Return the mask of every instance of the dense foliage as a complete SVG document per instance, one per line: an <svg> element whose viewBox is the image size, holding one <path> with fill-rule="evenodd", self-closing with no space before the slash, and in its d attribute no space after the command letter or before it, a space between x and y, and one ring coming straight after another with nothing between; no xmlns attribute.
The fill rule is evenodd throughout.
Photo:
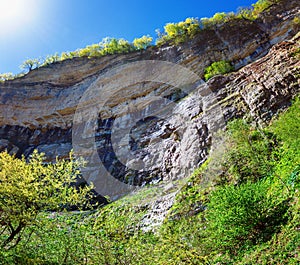
<svg viewBox="0 0 300 265"><path fill-rule="evenodd" d="M143 37L139 38L135 38L133 42L134 47L139 50L145 49L149 46L150 46L153 40L153 38L149 36L145 36L145 34Z"/></svg>
<svg viewBox="0 0 300 265"><path fill-rule="evenodd" d="M237 13L231 12L227 13L223 12L217 13L211 18L201 18L200 20L195 18L188 18L184 21L177 23L169 23L164 26L164 32L160 32L158 29L158 38L156 42L157 45L161 45L165 43L171 43L177 44L186 40L192 38L199 32L204 30L217 28L225 23L229 22L229 21L242 19L253 20L257 19L261 13L267 9L272 5L280 1L281 0L258 0L252 7L246 8L240 8Z"/></svg>
<svg viewBox="0 0 300 265"><path fill-rule="evenodd" d="M144 264L287 264L299 264L300 258L298 254L300 242L300 203L299 199L300 177L300 128L300 102L298 98L289 110L285 112L269 126L263 129L249 124L242 120L237 120L230 123L227 131L223 136L225 149L220 154L216 150L209 160L193 174L187 183L177 195L176 201L163 225L154 232L142 230L143 224L148 209L147 204L151 198L160 197L165 191L158 186L149 187L92 212L48 212L49 204L42 205L42 201L36 201L43 206L36 216L33 229L32 225L25 228L22 235L22 239L17 246L9 250L2 248L0 252L1 264ZM10 208L18 213L15 218L20 217L18 210L22 205L23 198L31 198L28 194L39 191L39 187L21 184L27 181L26 173L17 178L21 183L7 184L15 191L8 198L20 193L18 184L23 186L21 205L10 204ZM16 168L14 172L29 172L22 163L22 169ZM14 160L6 154L1 154L9 162ZM46 195L41 192L41 200ZM26 210L26 219L30 211ZM6 210L4 202L1 207ZM207 173L209 178L207 183Z"/></svg>
<svg viewBox="0 0 300 265"><path fill-rule="evenodd" d="M61 210L68 205L81 205L85 203L90 189L87 187L78 189L70 186L74 184L79 175L78 168L83 162L70 160L71 161L57 160L55 164L44 164L45 156L34 151L27 163L25 158L19 159L11 156L6 152L0 153L0 230L1 228L0 239L1 247L8 248L15 246L23 239L23 233L26 229L32 232L36 228L38 215L42 212L47 211L56 211Z"/></svg>
<svg viewBox="0 0 300 265"><path fill-rule="evenodd" d="M209 67L205 68L204 73L205 71L204 77L206 81L210 79L212 77L219 74L225 74L230 72L234 69L229 62L225 61L220 61L212 63Z"/></svg>
<svg viewBox="0 0 300 265"><path fill-rule="evenodd" d="M164 33L157 32L159 37L156 43L159 45L161 45L167 42L173 42L177 44L186 40L186 39L194 37L200 30L200 25L198 20L194 18L187 18L186 20L178 23L169 23L164 26Z"/></svg>

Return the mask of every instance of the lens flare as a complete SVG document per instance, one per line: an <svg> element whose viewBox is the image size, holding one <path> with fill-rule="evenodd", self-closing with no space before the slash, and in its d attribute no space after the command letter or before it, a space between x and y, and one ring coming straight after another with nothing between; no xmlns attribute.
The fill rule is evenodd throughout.
<svg viewBox="0 0 300 265"><path fill-rule="evenodd" d="M19 31L23 31L30 25L35 22L35 18L37 17L37 5L36 0L0 0L0 35L14 34Z"/></svg>

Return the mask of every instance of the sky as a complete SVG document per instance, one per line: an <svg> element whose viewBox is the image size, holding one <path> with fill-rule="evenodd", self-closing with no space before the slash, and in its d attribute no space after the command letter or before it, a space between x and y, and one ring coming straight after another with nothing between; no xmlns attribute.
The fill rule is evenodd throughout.
<svg viewBox="0 0 300 265"><path fill-rule="evenodd" d="M183 21L188 17L200 18L205 17L210 17L217 12L226 12L235 11L240 7L250 6L257 0L231 0L227 1L217 0L133 0L127 1L121 0L25 0L0 0L0 73L11 72L15 74L22 72L19 67L24 60L36 58L45 58L47 55L75 50L94 43L98 43L105 37L123 38L131 42L137 37L149 35L156 39L155 29L163 31L163 27L166 23Z"/></svg>

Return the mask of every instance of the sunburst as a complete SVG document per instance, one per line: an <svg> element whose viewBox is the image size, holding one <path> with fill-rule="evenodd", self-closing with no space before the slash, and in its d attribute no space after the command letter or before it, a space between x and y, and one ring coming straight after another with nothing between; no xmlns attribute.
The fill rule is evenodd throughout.
<svg viewBox="0 0 300 265"><path fill-rule="evenodd" d="M2 36L11 33L15 33L15 32L26 28L29 24L33 23L36 15L37 15L36 11L36 0L0 0L0 33Z"/></svg>

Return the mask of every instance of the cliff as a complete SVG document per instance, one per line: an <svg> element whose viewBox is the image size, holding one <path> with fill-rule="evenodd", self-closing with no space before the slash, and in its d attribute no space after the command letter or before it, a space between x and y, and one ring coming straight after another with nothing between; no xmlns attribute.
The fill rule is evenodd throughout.
<svg viewBox="0 0 300 265"><path fill-rule="evenodd" d="M294 55L299 47L299 35L294 37L299 29L293 22L294 17L299 15L299 1L280 1L254 21L237 19L216 28L202 31L194 38L179 45L165 45L127 54L106 56L99 58L76 58L60 62L29 72L26 76L0 84L0 150L6 149L11 153L28 156L36 148L46 154L50 162L57 156L65 158L72 148L87 160L87 167L83 173L84 178L95 183L97 191L102 195L107 195L114 199L138 186L163 180L174 180L186 177L207 158L208 151L214 146L214 133L225 127L227 121L235 117L250 117L258 123L267 122L282 109L290 105L291 100L299 91L299 57ZM236 71L230 75L213 77L207 84L201 80L205 68L214 61L226 60L232 62Z"/></svg>

